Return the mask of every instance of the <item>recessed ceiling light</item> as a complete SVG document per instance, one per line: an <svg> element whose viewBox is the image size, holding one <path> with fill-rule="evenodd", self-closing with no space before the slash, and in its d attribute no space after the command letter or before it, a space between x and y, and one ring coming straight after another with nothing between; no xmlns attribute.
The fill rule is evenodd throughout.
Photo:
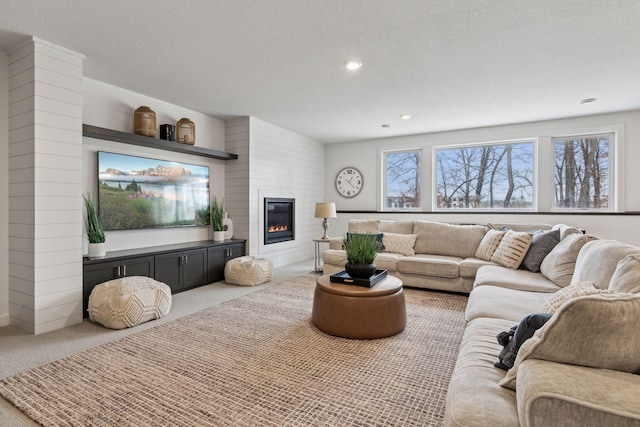
<svg viewBox="0 0 640 427"><path fill-rule="evenodd" d="M345 66L348 70L354 71L357 70L363 66L362 62L361 62L353 60L352 61L348 61Z"/></svg>
<svg viewBox="0 0 640 427"><path fill-rule="evenodd" d="M391 125L389 124L382 124L381 127L384 128L391 128Z"/></svg>
<svg viewBox="0 0 640 427"><path fill-rule="evenodd" d="M413 115L408 114L404 114L399 117L403 120L408 120L413 117L411 116Z"/></svg>
<svg viewBox="0 0 640 427"><path fill-rule="evenodd" d="M579 101L579 104L587 104L592 103L596 101L596 98L586 98Z"/></svg>

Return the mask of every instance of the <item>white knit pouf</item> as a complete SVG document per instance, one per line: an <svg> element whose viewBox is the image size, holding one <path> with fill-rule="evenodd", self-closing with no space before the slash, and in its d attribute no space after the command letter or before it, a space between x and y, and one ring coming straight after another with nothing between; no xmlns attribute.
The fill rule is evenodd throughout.
<svg viewBox="0 0 640 427"><path fill-rule="evenodd" d="M148 277L138 276L131 276L104 282L94 287L90 295L88 303L88 311L90 320L101 324L108 328L115 329L121 329L134 326L152 320L160 318L169 313L172 301L171 290L169 286Z"/></svg>
<svg viewBox="0 0 640 427"><path fill-rule="evenodd" d="M272 280L273 276L273 264L271 260L266 258L260 258L252 256L243 256L228 261L225 266L225 281L230 284L245 286L255 286Z"/></svg>

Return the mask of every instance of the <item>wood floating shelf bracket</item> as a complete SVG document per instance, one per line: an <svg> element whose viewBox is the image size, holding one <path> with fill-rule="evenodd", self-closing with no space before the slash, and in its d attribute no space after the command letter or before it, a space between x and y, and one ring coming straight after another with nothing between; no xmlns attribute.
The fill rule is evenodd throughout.
<svg viewBox="0 0 640 427"><path fill-rule="evenodd" d="M159 149L181 153L222 160L234 160L238 158L238 155L221 151L203 148L155 138L124 132L83 124L83 136L93 138L118 142L133 145Z"/></svg>

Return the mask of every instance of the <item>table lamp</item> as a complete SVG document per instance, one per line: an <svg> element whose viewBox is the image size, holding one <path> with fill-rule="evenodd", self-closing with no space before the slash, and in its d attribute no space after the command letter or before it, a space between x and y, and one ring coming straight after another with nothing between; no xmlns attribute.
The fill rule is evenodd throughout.
<svg viewBox="0 0 640 427"><path fill-rule="evenodd" d="M328 218L333 218L337 217L335 203L331 202L325 202L321 203L316 203L315 212L315 218L324 218L322 225L324 232L322 239L328 239L327 231L328 227Z"/></svg>

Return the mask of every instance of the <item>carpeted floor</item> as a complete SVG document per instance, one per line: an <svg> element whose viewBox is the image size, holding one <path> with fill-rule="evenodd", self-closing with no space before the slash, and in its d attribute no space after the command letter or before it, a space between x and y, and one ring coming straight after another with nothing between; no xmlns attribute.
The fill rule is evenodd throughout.
<svg viewBox="0 0 640 427"><path fill-rule="evenodd" d="M407 327L400 335L378 340L350 340L328 336L315 328L310 321L315 275L294 279L31 370L0 381L0 394L42 425L150 426L155 425L270 426L436 426L442 423L446 392L465 324L463 315L467 297L421 290L406 289Z"/></svg>

